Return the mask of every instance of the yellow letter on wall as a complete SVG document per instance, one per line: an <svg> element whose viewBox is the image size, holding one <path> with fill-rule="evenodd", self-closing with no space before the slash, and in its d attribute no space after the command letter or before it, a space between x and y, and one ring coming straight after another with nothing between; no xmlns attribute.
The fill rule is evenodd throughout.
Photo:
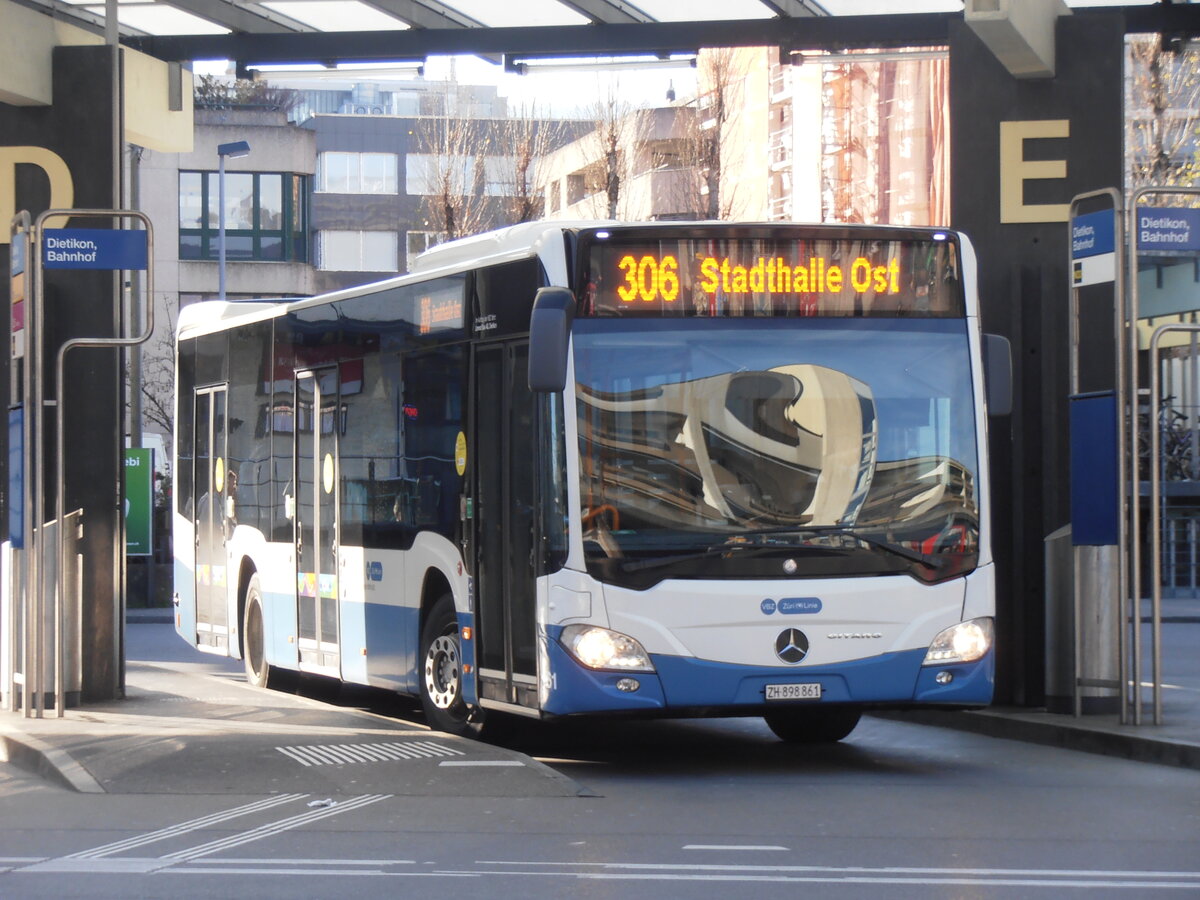
<svg viewBox="0 0 1200 900"><path fill-rule="evenodd" d="M1069 120L1030 120L1000 122L1000 222L1007 223L1065 222L1069 219L1069 204L1025 204L1024 199L1024 181L1038 179L1064 179L1067 175L1067 160L1026 160L1024 154L1024 140L1069 137Z"/></svg>
<svg viewBox="0 0 1200 900"><path fill-rule="evenodd" d="M68 166L60 156L52 151L41 147L25 146L0 147L0 222L6 227L0 227L0 243L9 244L10 236L7 225L15 214L15 173L17 164L29 164L39 166L46 174L50 183L50 193L49 208L60 209L71 208L74 202L73 180Z"/></svg>

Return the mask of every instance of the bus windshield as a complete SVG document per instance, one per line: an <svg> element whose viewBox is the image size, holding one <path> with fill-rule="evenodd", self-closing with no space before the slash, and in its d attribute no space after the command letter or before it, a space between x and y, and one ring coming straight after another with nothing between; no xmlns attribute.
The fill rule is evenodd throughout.
<svg viewBox="0 0 1200 900"><path fill-rule="evenodd" d="M636 319L592 318L575 322L574 355L579 436L583 538L589 571L604 581L640 587L666 578L828 576L907 572L928 582L962 574L975 566L978 541L977 448L966 320L945 318Z"/></svg>

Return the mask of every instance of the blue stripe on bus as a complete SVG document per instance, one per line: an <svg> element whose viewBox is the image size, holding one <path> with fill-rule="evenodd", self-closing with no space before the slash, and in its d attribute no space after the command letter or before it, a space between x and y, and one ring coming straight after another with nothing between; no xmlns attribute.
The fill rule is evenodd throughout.
<svg viewBox="0 0 1200 900"><path fill-rule="evenodd" d="M639 710L728 706L763 707L766 683L820 682L823 690L823 702L876 704L903 703L955 706L985 705L991 701L994 677L994 653L975 663L922 668L925 650L917 649L823 667L761 667L730 664L670 655L651 655L658 673L596 672L579 665L552 636L547 642L554 685L543 710L554 715L601 711L634 712ZM633 694L617 690L616 682L623 678L635 678L641 685ZM955 674L952 683L939 686L934 679L943 668Z"/></svg>
<svg viewBox="0 0 1200 900"><path fill-rule="evenodd" d="M298 647L296 641L297 622L296 615L296 600L294 596L278 592L269 592L264 590L262 594L264 627L264 656L267 663L295 671L298 667Z"/></svg>
<svg viewBox="0 0 1200 900"><path fill-rule="evenodd" d="M464 702L475 705L478 701L478 686L475 662L474 617L472 613L464 613L458 612L457 617L460 630L461 675L462 693ZM470 628L473 640L461 640L464 628ZM423 668L424 660L417 660L418 667ZM417 673L418 679L423 677L423 671Z"/></svg>
<svg viewBox="0 0 1200 900"><path fill-rule="evenodd" d="M668 705L682 707L712 705L750 705L764 703L765 684L816 682L822 684L822 702L841 703L884 703L909 702L954 705L984 704L991 701L994 661L991 654L975 664L934 667L921 667L926 651L917 649L819 667L760 667L733 665L685 657L652 655L652 659L662 678ZM954 679L949 685L936 685L934 676L944 669L954 672Z"/></svg>
<svg viewBox="0 0 1200 900"><path fill-rule="evenodd" d="M365 684L368 671L373 682L386 681L398 691L411 693L417 690L417 675L415 658L419 610L410 607L368 602L363 607L363 645L368 648L365 667L360 676L353 676L355 680L361 679ZM343 678L353 680L347 667L348 659L343 656ZM358 652L347 643L343 647L343 654ZM343 615L349 605L343 603Z"/></svg>
<svg viewBox="0 0 1200 900"><path fill-rule="evenodd" d="M603 711L620 711L629 712L662 709L666 706L659 677L652 673L614 672L590 670L582 666L571 657L555 637L546 640L552 676L552 687L543 705L543 712L562 715ZM640 683L639 689L632 693L620 691L616 686L618 680L632 678Z"/></svg>

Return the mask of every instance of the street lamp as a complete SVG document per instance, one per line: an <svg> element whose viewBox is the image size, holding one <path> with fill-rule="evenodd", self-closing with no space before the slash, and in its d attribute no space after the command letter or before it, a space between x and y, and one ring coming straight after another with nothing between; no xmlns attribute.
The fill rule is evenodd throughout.
<svg viewBox="0 0 1200 900"><path fill-rule="evenodd" d="M216 147L219 158L219 215L218 246L219 284L219 300L226 300L226 251L225 228L225 162L227 158L239 158L247 156L250 151L249 143L244 140L220 144Z"/></svg>

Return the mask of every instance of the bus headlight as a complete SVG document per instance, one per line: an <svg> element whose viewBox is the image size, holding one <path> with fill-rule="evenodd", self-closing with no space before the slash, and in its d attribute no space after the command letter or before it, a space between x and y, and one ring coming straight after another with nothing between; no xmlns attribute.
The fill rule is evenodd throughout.
<svg viewBox="0 0 1200 900"><path fill-rule="evenodd" d="M576 624L565 627L560 638L561 642L574 658L589 668L625 671L654 672L654 667L646 651L638 641L626 635L598 626Z"/></svg>
<svg viewBox="0 0 1200 900"><path fill-rule="evenodd" d="M990 649L993 642L994 631L993 618L985 617L962 622L944 630L935 637L927 652L923 665L931 665L972 662L982 658Z"/></svg>

